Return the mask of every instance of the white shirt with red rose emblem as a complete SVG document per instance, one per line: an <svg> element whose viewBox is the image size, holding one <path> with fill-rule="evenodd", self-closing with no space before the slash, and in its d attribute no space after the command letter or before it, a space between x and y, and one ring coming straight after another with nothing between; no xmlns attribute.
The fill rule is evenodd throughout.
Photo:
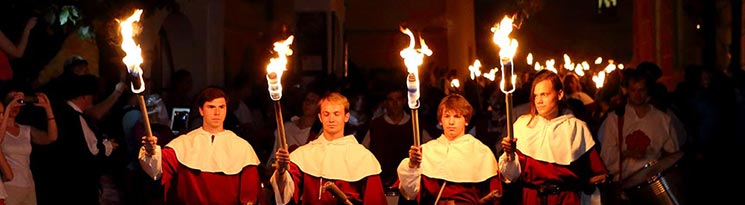
<svg viewBox="0 0 745 205"><path fill-rule="evenodd" d="M634 173L643 168L648 162L659 160L663 155L663 153L674 153L679 151L676 130L672 129L671 118L669 115L655 108L651 105L647 105L651 108L644 117L639 117L633 107L626 105L622 132L621 145L625 156L622 165L622 174L623 178L629 177ZM613 181L619 181L619 154L620 156L618 141L618 117L615 112L611 112L602 124L598 132L598 138L601 143L601 151L600 155L604 162L610 174L614 176ZM630 157L631 153L638 153L640 157Z"/></svg>

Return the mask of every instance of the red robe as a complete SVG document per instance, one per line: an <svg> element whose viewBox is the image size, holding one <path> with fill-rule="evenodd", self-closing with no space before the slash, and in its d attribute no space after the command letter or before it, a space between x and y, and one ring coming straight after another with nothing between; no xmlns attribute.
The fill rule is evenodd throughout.
<svg viewBox="0 0 745 205"><path fill-rule="evenodd" d="M537 115L522 115L514 124L514 135L517 140L517 161L507 161L504 152L500 158L500 170L504 180L508 183L518 182L522 187L522 205L552 204L557 205L579 205L582 190L589 194L595 188L589 184L589 179L594 176L607 174L606 168L600 157L591 134L585 123L570 114L564 114L549 120ZM559 186L560 191L549 192L539 195L538 188Z"/></svg>
<svg viewBox="0 0 745 205"><path fill-rule="evenodd" d="M219 173L203 172L199 170L189 168L179 163L172 148L167 147L162 150L163 164L163 172L161 182L165 188L165 204L229 204L233 205L238 204L245 204L249 202L256 204L264 201L258 173L256 165L246 165L240 173L233 175L227 175L223 173Z"/></svg>
<svg viewBox="0 0 745 205"><path fill-rule="evenodd" d="M357 142L355 138L351 135L329 141L322 135L311 142L298 148L290 154L291 160L288 171L279 176L277 170L273 175L271 181L275 194L275 200L278 204L285 203L291 200L297 204L314 205L334 205L339 203L330 192L322 189L322 185L331 180L345 194L349 201L356 204L373 205L386 205L387 202L380 177L380 166L373 154ZM280 177L285 184L280 186L276 180Z"/></svg>
<svg viewBox="0 0 745 205"><path fill-rule="evenodd" d="M460 183L448 182L442 192L439 201L454 200L460 202L465 202L469 204L477 204L481 198L489 194L491 190L501 191L502 187L501 182L498 176L495 176L486 181L478 183ZM434 203L443 183L443 180L430 178L422 174L423 191L420 191L419 198L420 204L434 204ZM500 200L498 199L488 204L499 204Z"/></svg>
<svg viewBox="0 0 745 205"><path fill-rule="evenodd" d="M339 180L332 180L316 177L302 172L294 163L290 163L290 173L295 183L295 190L301 190L294 192L293 199L296 203L302 201L301 204L310 205L334 205L338 202L329 191L321 190L321 186L328 181L333 181L336 185L347 197L349 201L356 204L375 205L384 205L387 203L381 180L379 175L372 175L355 182L350 182ZM319 191L322 191L321 196L319 200Z"/></svg>
<svg viewBox="0 0 745 205"><path fill-rule="evenodd" d="M260 162L250 144L230 131L224 131L217 133L210 133L200 128L174 139L164 148L156 147L154 155L148 157L143 146L140 150L140 164L145 172L154 179L160 177L161 183L164 187L164 204L245 204L249 203L256 204L264 201L257 167Z"/></svg>
<svg viewBox="0 0 745 205"><path fill-rule="evenodd" d="M527 186L523 186L522 193L523 205L541 205L541 199L538 195L537 190L529 186L537 185L549 182L556 184L557 183L571 186L571 190L562 191L557 194L551 194L547 195L548 204L557 204L568 205L573 204L580 205L580 196L579 191L583 191L590 188L588 184L590 177L606 173L606 170L597 150L593 149L583 156L568 165L562 165L540 161L534 159L519 152L516 152L522 168L522 173L519 181L525 184L530 184Z"/></svg>
<svg viewBox="0 0 745 205"><path fill-rule="evenodd" d="M403 159L397 169L400 183L398 187L405 198L411 199L415 198L422 204L434 204L440 194L439 202L445 202L451 200L458 204L478 204L481 198L495 192L501 196L502 192L502 186L495 157L490 149L473 136L466 134L451 140L443 135L422 145L422 162L420 168L408 168L409 158ZM487 204L499 204L500 200L498 198Z"/></svg>

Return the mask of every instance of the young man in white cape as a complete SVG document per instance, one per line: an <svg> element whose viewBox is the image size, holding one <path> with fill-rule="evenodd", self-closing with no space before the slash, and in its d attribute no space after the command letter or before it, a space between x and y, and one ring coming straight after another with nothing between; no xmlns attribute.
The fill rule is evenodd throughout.
<svg viewBox="0 0 745 205"><path fill-rule="evenodd" d="M582 193L589 194L596 190L594 185L605 181L607 172L596 148L587 124L570 114L562 113L562 108L560 102L564 97L563 86L558 75L550 71L544 70L537 73L532 85L530 102L531 106L530 113L519 117L514 124L514 139L503 138L501 146L504 151L499 160L500 171L506 183L518 183L522 188L522 205L550 204L567 205L580 205Z"/></svg>
<svg viewBox="0 0 745 205"><path fill-rule="evenodd" d="M408 158L403 159L399 165L397 171L400 182L399 189L404 197L411 200L416 199L422 204L467 204L471 205L482 204L499 204L502 191L501 182L499 178L497 162L495 156L489 148L473 136L465 133L465 129L473 113L473 108L463 96L452 94L442 99L438 109L439 122L443 128L443 135L420 146L411 146Z"/></svg>
<svg viewBox="0 0 745 205"><path fill-rule="evenodd" d="M334 205L340 203L345 198L354 204L375 205L386 205L387 203L380 177L381 168L379 163L372 153L359 143L353 135L344 136L344 127L349 118L349 103L346 97L338 93L331 93L326 95L319 100L320 112L318 116L323 126L322 134L317 139L299 147L290 154L285 148L279 148L276 153L277 163L289 165L287 170L276 169L270 180L275 194L276 204L284 205L292 201L297 204ZM326 188L328 181L337 187L342 196L336 195Z"/></svg>
<svg viewBox="0 0 745 205"><path fill-rule="evenodd" d="M210 87L203 90L197 98L200 113L204 118L202 127L174 139L163 148L157 145L157 138L150 136L143 137L143 146L140 150L139 157L140 165L154 180L161 179L161 183L164 187L164 204L263 204L263 194L257 168L260 162L251 145L231 131L223 129L223 124L227 111L227 98L225 93L222 89Z"/></svg>

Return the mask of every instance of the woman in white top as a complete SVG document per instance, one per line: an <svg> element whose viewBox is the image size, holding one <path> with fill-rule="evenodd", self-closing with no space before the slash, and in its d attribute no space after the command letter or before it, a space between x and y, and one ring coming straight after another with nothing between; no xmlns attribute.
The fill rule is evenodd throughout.
<svg viewBox="0 0 745 205"><path fill-rule="evenodd" d="M0 161L0 167L3 166L3 162L7 159L6 163L12 171L11 179L3 179L6 193L4 204L23 204L36 205L36 195L33 177L30 168L31 143L43 145L56 141L57 137L57 127L50 103L46 95L41 93L36 94L36 99L29 102L23 101L25 96L23 92L10 92L6 98L7 108L0 106L0 110L4 111L2 117L0 125L0 133L4 133L0 138L3 158ZM42 130L26 125L16 124L15 119L22 106L31 104L43 108L46 113L47 119L47 131Z"/></svg>

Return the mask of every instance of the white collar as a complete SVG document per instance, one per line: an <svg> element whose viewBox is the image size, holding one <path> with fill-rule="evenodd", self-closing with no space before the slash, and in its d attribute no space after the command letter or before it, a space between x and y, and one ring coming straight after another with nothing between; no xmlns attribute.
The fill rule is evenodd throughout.
<svg viewBox="0 0 745 205"><path fill-rule="evenodd" d="M78 112L82 113L83 112L81 108L80 108L75 104L71 101L69 101L65 102L75 110Z"/></svg>
<svg viewBox="0 0 745 205"><path fill-rule="evenodd" d="M565 114L550 120L538 115L533 117L529 114L520 117L514 124L514 137L518 138L517 149L524 154L540 161L564 165L568 165L580 157L595 145L592 135L587 126L586 123L576 118L571 114Z"/></svg>
<svg viewBox="0 0 745 205"><path fill-rule="evenodd" d="M353 135L348 135L344 137L329 141L322 135L316 139L305 145L301 146L290 154L290 158L293 163L297 165L299 169L308 174L317 177L335 180L341 180L351 182L358 181L368 176L380 174L381 170L379 163L373 154L363 146L359 144Z"/></svg>
<svg viewBox="0 0 745 205"><path fill-rule="evenodd" d="M166 145L174 150L177 158L179 162L189 168L207 172L221 172L228 175L232 175L240 173L244 167L251 165L258 165L260 161L251 145L231 131L225 130L222 132L213 134L206 131L201 127L184 135L179 136Z"/></svg>
<svg viewBox="0 0 745 205"><path fill-rule="evenodd" d="M481 182L497 175L497 162L495 157L491 150L477 139L469 134L465 134L451 141L443 135L422 145L422 161L421 168L423 174L431 178L435 178L460 183L472 183Z"/></svg>

